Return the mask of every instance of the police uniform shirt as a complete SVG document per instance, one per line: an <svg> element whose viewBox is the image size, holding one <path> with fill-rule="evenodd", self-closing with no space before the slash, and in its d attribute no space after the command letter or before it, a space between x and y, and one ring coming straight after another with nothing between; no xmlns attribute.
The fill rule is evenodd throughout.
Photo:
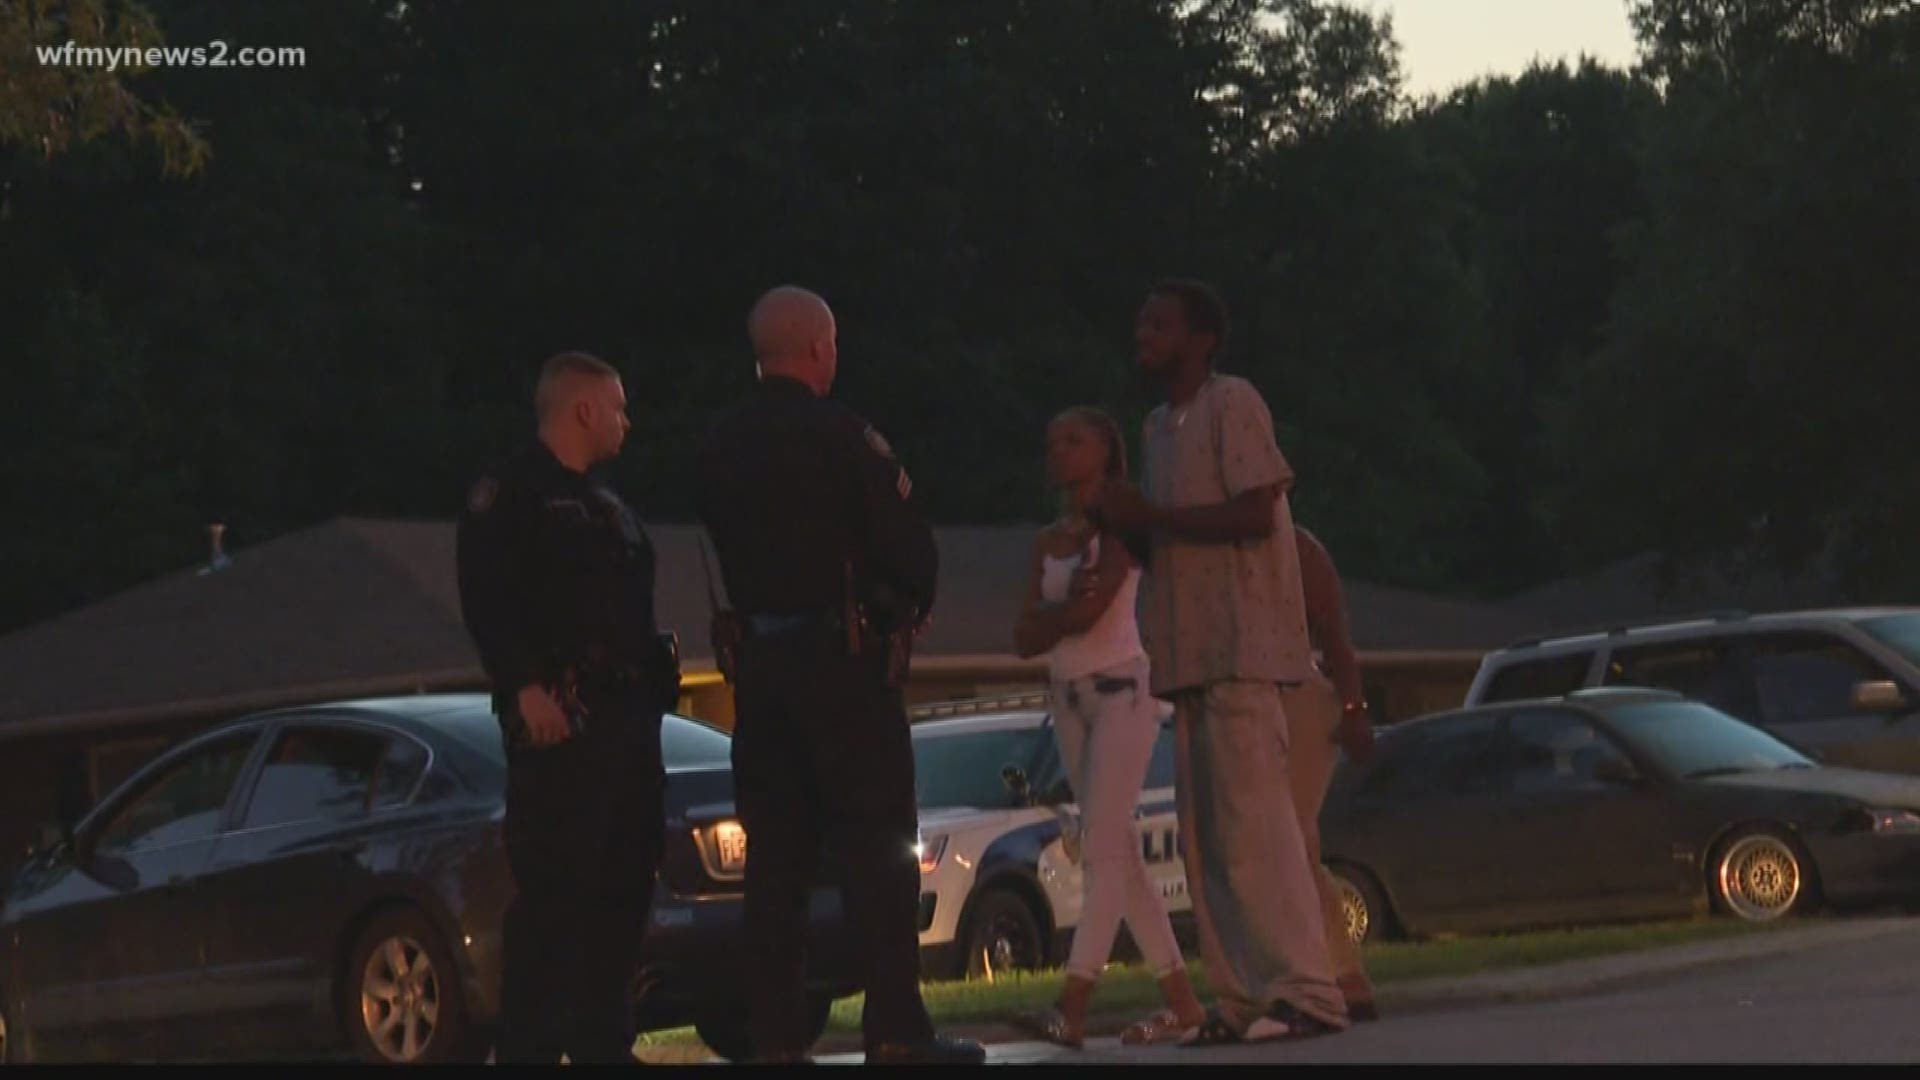
<svg viewBox="0 0 1920 1080"><path fill-rule="evenodd" d="M646 534L623 501L594 476L567 469L543 443L536 442L478 481L470 490L458 527L457 564L463 617L497 692L506 695L553 678L555 664L610 664L651 670L666 651L657 638L654 606L655 552Z"/></svg>
<svg viewBox="0 0 1920 1080"><path fill-rule="evenodd" d="M815 395L799 380L768 375L746 401L723 415L711 430L699 467L699 512L719 555L730 604L742 614L791 614L838 609L845 597L846 565L851 559L857 579L889 587L922 612L932 609L937 573L937 554L932 533L914 505L912 480L880 433L843 404Z"/></svg>

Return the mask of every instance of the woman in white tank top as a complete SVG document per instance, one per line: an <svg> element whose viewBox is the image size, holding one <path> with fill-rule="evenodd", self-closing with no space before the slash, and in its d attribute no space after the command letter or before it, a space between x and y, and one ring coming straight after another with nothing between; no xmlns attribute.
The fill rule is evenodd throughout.
<svg viewBox="0 0 1920 1080"><path fill-rule="evenodd" d="M1137 558L1116 536L1101 533L1089 523L1084 507L1109 479L1125 479L1127 454L1118 424L1102 410L1079 406L1056 417L1047 430L1047 479L1063 500L1063 515L1037 536L1026 598L1014 633L1021 657L1049 656L1053 725L1083 824L1081 847L1084 895L1080 920L1075 929L1062 994L1053 1007L1014 1018L1021 1027L1053 1042L1076 1048L1082 1044L1090 999L1123 919L1161 986L1168 1008L1127 1028L1123 1042L1167 1041L1204 1019L1205 1012L1194 993L1162 899L1148 875L1133 817L1159 728L1159 705L1149 692L1148 668L1137 625L1135 602L1141 571Z"/></svg>

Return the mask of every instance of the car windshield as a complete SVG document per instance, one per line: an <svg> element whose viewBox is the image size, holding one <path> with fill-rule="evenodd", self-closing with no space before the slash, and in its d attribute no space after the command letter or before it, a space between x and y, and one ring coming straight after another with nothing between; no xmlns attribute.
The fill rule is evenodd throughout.
<svg viewBox="0 0 1920 1080"><path fill-rule="evenodd" d="M1051 731L1042 726L926 735L914 739L915 773L919 807L922 811L963 808L996 808L1012 806L1013 800L1001 776L1004 766L1015 765L1027 772L1034 783L1040 782L1033 774Z"/></svg>
<svg viewBox="0 0 1920 1080"><path fill-rule="evenodd" d="M1624 737L1656 760L1663 767L1682 777L1693 778L1786 768L1812 768L1815 763L1786 744L1763 731L1701 703L1665 701L1616 706L1605 710L1608 718Z"/></svg>
<svg viewBox="0 0 1920 1080"><path fill-rule="evenodd" d="M1859 624L1861 629L1914 664L1920 665L1920 614L1905 614L1894 616L1887 616L1864 620Z"/></svg>

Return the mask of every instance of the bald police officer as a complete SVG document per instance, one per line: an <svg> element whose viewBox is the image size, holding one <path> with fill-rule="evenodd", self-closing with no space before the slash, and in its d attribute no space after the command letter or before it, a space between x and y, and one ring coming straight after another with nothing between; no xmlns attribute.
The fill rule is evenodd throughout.
<svg viewBox="0 0 1920 1080"><path fill-rule="evenodd" d="M846 917L858 950L866 995L862 1022L868 1062L978 1064L985 1054L976 1042L936 1036L918 990L916 803L911 742L900 688L889 674L888 632L909 633L932 607L938 561L931 530L913 505L911 480L882 436L856 414L827 398L837 367L836 328L826 302L809 291L785 286L761 297L748 321L761 379L756 393L718 420L701 455L700 514L713 540L730 600L746 627L738 660L733 758L737 805L747 837L745 917L751 963L750 1022L757 1057L766 1061L804 1060L811 1041L803 997L805 917L825 841L840 856Z"/></svg>
<svg viewBox="0 0 1920 1080"><path fill-rule="evenodd" d="M654 625L655 550L631 511L591 470L615 458L629 429L624 392L616 370L586 353L563 353L546 362L535 393L540 438L474 484L458 527L457 564L463 615L493 687L509 758L504 841L517 889L503 925L502 1018L498 1062L633 1063L634 1028L629 994L663 843L661 716L679 697L678 662Z"/></svg>

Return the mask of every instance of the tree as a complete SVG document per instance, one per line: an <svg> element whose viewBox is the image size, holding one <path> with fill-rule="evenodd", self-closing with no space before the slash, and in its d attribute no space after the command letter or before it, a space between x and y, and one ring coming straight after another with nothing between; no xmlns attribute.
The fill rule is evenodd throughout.
<svg viewBox="0 0 1920 1080"><path fill-rule="evenodd" d="M132 65L122 71L80 61L67 47L92 51L107 48L144 50L164 44L150 14L137 4L107 0L6 0L0 3L0 147L23 146L47 160L68 152L74 147L116 133L131 141L152 143L169 175L187 175L205 166L209 146L171 107L151 104L134 93L126 81L149 69Z"/></svg>
<svg viewBox="0 0 1920 1080"><path fill-rule="evenodd" d="M1620 238L1647 214L1639 142L1660 101L1647 82L1588 60L1571 70L1563 63L1533 66L1516 78L1492 78L1460 88L1421 111L1412 127L1431 154L1458 167L1468 208L1458 216L1455 241L1484 298L1484 346L1456 377L1434 386L1440 408L1488 472L1489 489L1476 557L1466 577L1493 592L1509 591L1573 570L1556 538L1552 490L1561 480L1542 405L1559 394L1570 367L1602 345L1610 303L1628 266Z"/></svg>
<svg viewBox="0 0 1920 1080"><path fill-rule="evenodd" d="M129 147L103 141L48 161L16 161L12 216L0 224L8 286L0 292L13 336L7 342L11 421L0 435L0 452L28 499L13 517L7 541L6 617L8 626L205 556L205 524L225 520L238 547L337 513L415 511L433 479L458 493L461 474L438 464L447 431L442 375L429 335L436 321L420 287L424 234L381 150L376 87L360 80L361 64L374 69L390 22L375 3L245 8L174 0L153 5L171 32L193 41L225 37L245 43L301 42L311 58L307 69L171 68L149 76L154 89L205 125L221 152L191 179L166 179Z"/></svg>
<svg viewBox="0 0 1920 1080"><path fill-rule="evenodd" d="M1601 498L1576 515L1584 530L1615 553L1647 545L1668 549L1689 566L1730 558L1790 572L1822 566L1840 575L1842 591L1868 596L1920 586L1905 545L1920 523L1920 473L1905 439L1913 338L1912 300L1920 291L1920 157L1911 134L1920 128L1920 7L1885 0L1711 2L1707 0L1643 0L1632 9L1651 75L1665 87L1666 103L1648 139L1646 170L1653 213L1634 244L1636 266L1616 304L1613 330L1570 394L1562 440L1579 468L1580 492L1631 490L1640 493L1630 518Z"/></svg>

